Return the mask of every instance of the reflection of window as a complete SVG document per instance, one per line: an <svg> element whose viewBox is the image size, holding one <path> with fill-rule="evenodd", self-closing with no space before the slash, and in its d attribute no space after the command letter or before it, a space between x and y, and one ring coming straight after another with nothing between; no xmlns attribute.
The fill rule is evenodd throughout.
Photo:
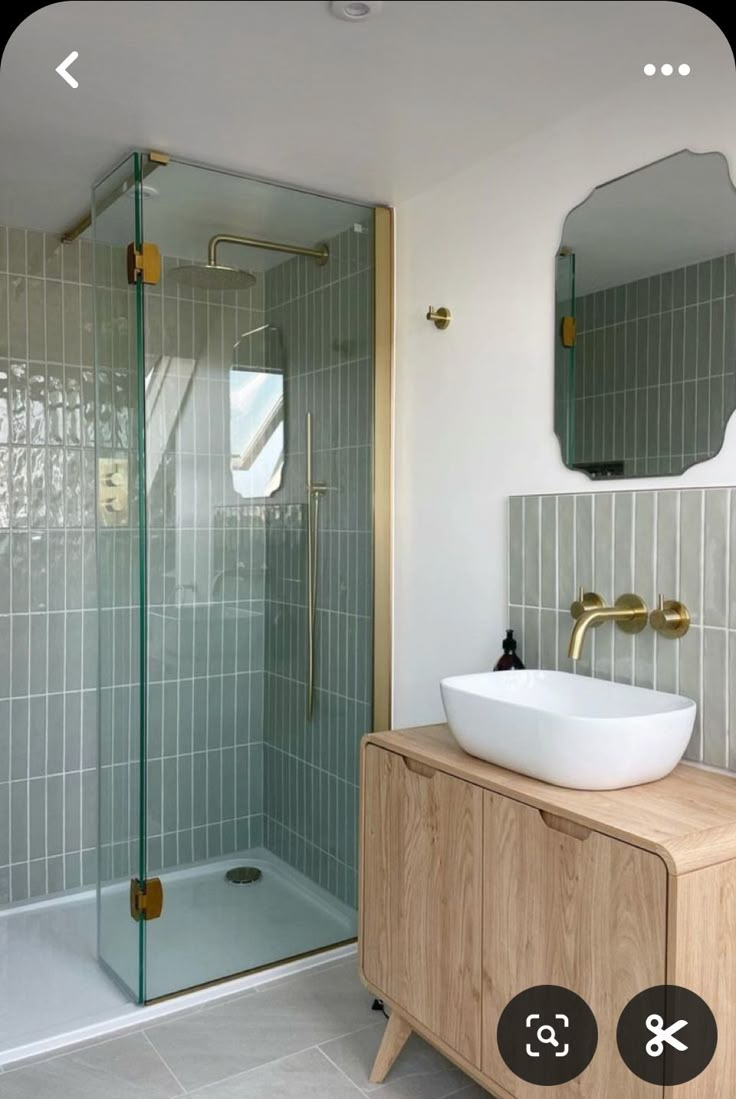
<svg viewBox="0 0 736 1099"><path fill-rule="evenodd" d="M230 370L230 424L231 466L234 490L242 497L267 497L280 486L283 461L283 374L235 367Z"/></svg>

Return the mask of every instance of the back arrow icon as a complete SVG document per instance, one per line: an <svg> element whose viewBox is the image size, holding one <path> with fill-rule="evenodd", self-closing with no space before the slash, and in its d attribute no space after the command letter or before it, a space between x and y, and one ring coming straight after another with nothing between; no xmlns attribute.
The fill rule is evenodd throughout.
<svg viewBox="0 0 736 1099"><path fill-rule="evenodd" d="M72 51L55 70L71 87L76 89L78 86L78 82L75 78L71 76L67 69L79 56L78 51Z"/></svg>

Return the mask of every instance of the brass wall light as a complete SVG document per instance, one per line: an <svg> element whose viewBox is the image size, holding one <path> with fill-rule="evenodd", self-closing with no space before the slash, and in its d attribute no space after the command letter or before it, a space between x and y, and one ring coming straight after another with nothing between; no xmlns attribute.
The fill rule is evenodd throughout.
<svg viewBox="0 0 736 1099"><path fill-rule="evenodd" d="M446 307L440 307L436 309L432 306L430 306L425 318L432 321L437 329L443 330L449 327L452 317L450 309Z"/></svg>

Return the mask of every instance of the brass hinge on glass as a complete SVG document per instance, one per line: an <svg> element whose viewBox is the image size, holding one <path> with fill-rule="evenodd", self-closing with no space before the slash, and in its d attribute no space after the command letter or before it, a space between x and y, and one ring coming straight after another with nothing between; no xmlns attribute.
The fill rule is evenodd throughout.
<svg viewBox="0 0 736 1099"><path fill-rule="evenodd" d="M163 904L163 888L160 878L153 878L142 880L133 877L130 887L130 914L135 921L157 919L161 915Z"/></svg>
<svg viewBox="0 0 736 1099"><path fill-rule="evenodd" d="M576 342L576 322L574 316L563 316L561 320L560 335L562 346L566 348L571 348L575 346Z"/></svg>
<svg viewBox="0 0 736 1099"><path fill-rule="evenodd" d="M137 250L133 242L127 247L127 272L128 282L133 285L139 278L146 284L156 284L160 281L161 267L160 251L155 243L143 242L140 250Z"/></svg>

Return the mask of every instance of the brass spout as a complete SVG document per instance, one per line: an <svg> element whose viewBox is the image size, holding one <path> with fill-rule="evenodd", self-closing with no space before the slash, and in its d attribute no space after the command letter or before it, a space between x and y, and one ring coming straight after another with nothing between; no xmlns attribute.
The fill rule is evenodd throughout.
<svg viewBox="0 0 736 1099"><path fill-rule="evenodd" d="M614 621L625 633L638 633L646 626L648 619L647 606L637 594L627 593L618 598L614 606L593 606L576 615L579 605L574 603L571 612L576 619L571 633L568 653L569 659L580 660L584 641L589 628L598 626L607 621Z"/></svg>

